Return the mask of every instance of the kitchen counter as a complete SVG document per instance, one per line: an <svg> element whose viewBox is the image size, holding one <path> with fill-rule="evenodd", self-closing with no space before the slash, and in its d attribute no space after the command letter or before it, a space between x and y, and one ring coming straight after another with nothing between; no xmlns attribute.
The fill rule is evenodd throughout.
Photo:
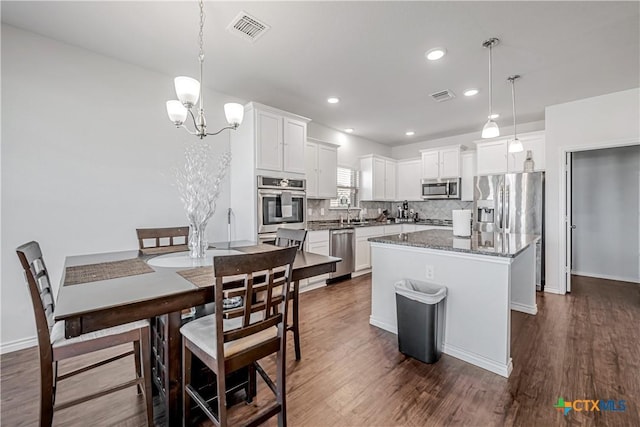
<svg viewBox="0 0 640 427"><path fill-rule="evenodd" d="M396 222L392 219L391 223L383 222L378 222L374 220L369 220L362 222L352 222L348 225L345 221L342 225L337 221L309 221L307 224L307 231L314 231L338 229L358 228L365 227L376 227L388 225L403 224L423 225L436 226L451 227L452 225L451 220L431 219L424 219L426 220L414 221L404 221Z"/></svg>
<svg viewBox="0 0 640 427"><path fill-rule="evenodd" d="M428 230L409 233L405 233L369 238L370 242L390 244L448 251L460 252L473 254L494 256L514 258L530 245L535 243L540 237L536 235L491 233L473 232L471 237L467 238L453 236L452 230Z"/></svg>

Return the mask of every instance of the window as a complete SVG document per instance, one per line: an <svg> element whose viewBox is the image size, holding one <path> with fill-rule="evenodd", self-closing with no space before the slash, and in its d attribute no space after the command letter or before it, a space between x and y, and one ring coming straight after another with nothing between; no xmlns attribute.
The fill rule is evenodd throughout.
<svg viewBox="0 0 640 427"><path fill-rule="evenodd" d="M330 209L345 209L350 205L351 208L357 208L359 204L358 194L359 180L359 174L357 170L341 167L337 167L337 198L330 201Z"/></svg>

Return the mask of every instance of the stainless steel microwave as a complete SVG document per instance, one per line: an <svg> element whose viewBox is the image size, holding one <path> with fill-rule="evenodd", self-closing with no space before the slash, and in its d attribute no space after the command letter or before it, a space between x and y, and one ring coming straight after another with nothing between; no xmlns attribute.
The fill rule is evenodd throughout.
<svg viewBox="0 0 640 427"><path fill-rule="evenodd" d="M442 199L459 200L461 197L461 178L451 178L453 179L433 180L429 180L423 179L421 186L422 190L421 194L423 199L427 200L432 199Z"/></svg>

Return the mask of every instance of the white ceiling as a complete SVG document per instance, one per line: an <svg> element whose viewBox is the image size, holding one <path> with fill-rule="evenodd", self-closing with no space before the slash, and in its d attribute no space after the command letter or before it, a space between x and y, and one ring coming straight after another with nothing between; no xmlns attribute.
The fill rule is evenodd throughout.
<svg viewBox="0 0 640 427"><path fill-rule="evenodd" d="M516 73L523 76L517 83L518 122L543 120L545 106L640 86L640 2L411 2L390 1L384 2L206 2L205 84L218 91L294 112L336 129L355 128L355 134L382 143L395 145L480 130L488 114L488 53L481 45L485 39L495 36L502 40L494 50L494 111L501 113L498 123L504 127L512 122L510 90L506 77ZM16 2L2 1L2 21L40 34L173 76L190 75L197 77L197 42L198 8L196 1L162 2ZM270 24L271 30L252 44L224 30L241 9ZM425 61L424 52L435 46L445 46L449 52L441 61ZM459 96L442 104L431 100L428 94L448 88ZM480 89L480 94L470 99L461 95L465 89L473 87ZM325 99L332 94L342 99L338 105L329 105ZM417 133L410 139L403 135L409 128ZM167 93L173 92L169 81Z"/></svg>

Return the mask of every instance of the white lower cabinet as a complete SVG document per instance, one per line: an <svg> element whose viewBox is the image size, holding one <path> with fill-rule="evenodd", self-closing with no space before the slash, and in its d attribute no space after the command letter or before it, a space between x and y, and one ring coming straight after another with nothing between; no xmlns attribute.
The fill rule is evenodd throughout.
<svg viewBox="0 0 640 427"><path fill-rule="evenodd" d="M308 231L305 246L305 251L327 256L330 256L330 237L329 230L322 230L318 231ZM316 276L300 282L300 286L303 287L316 283L325 281L329 277L328 273L323 275Z"/></svg>
<svg viewBox="0 0 640 427"><path fill-rule="evenodd" d="M385 234L385 226L376 226L374 227L370 227L356 228L355 233L356 242L355 265L354 270L357 271L365 270L371 268L370 242L369 244L368 238L381 236Z"/></svg>

